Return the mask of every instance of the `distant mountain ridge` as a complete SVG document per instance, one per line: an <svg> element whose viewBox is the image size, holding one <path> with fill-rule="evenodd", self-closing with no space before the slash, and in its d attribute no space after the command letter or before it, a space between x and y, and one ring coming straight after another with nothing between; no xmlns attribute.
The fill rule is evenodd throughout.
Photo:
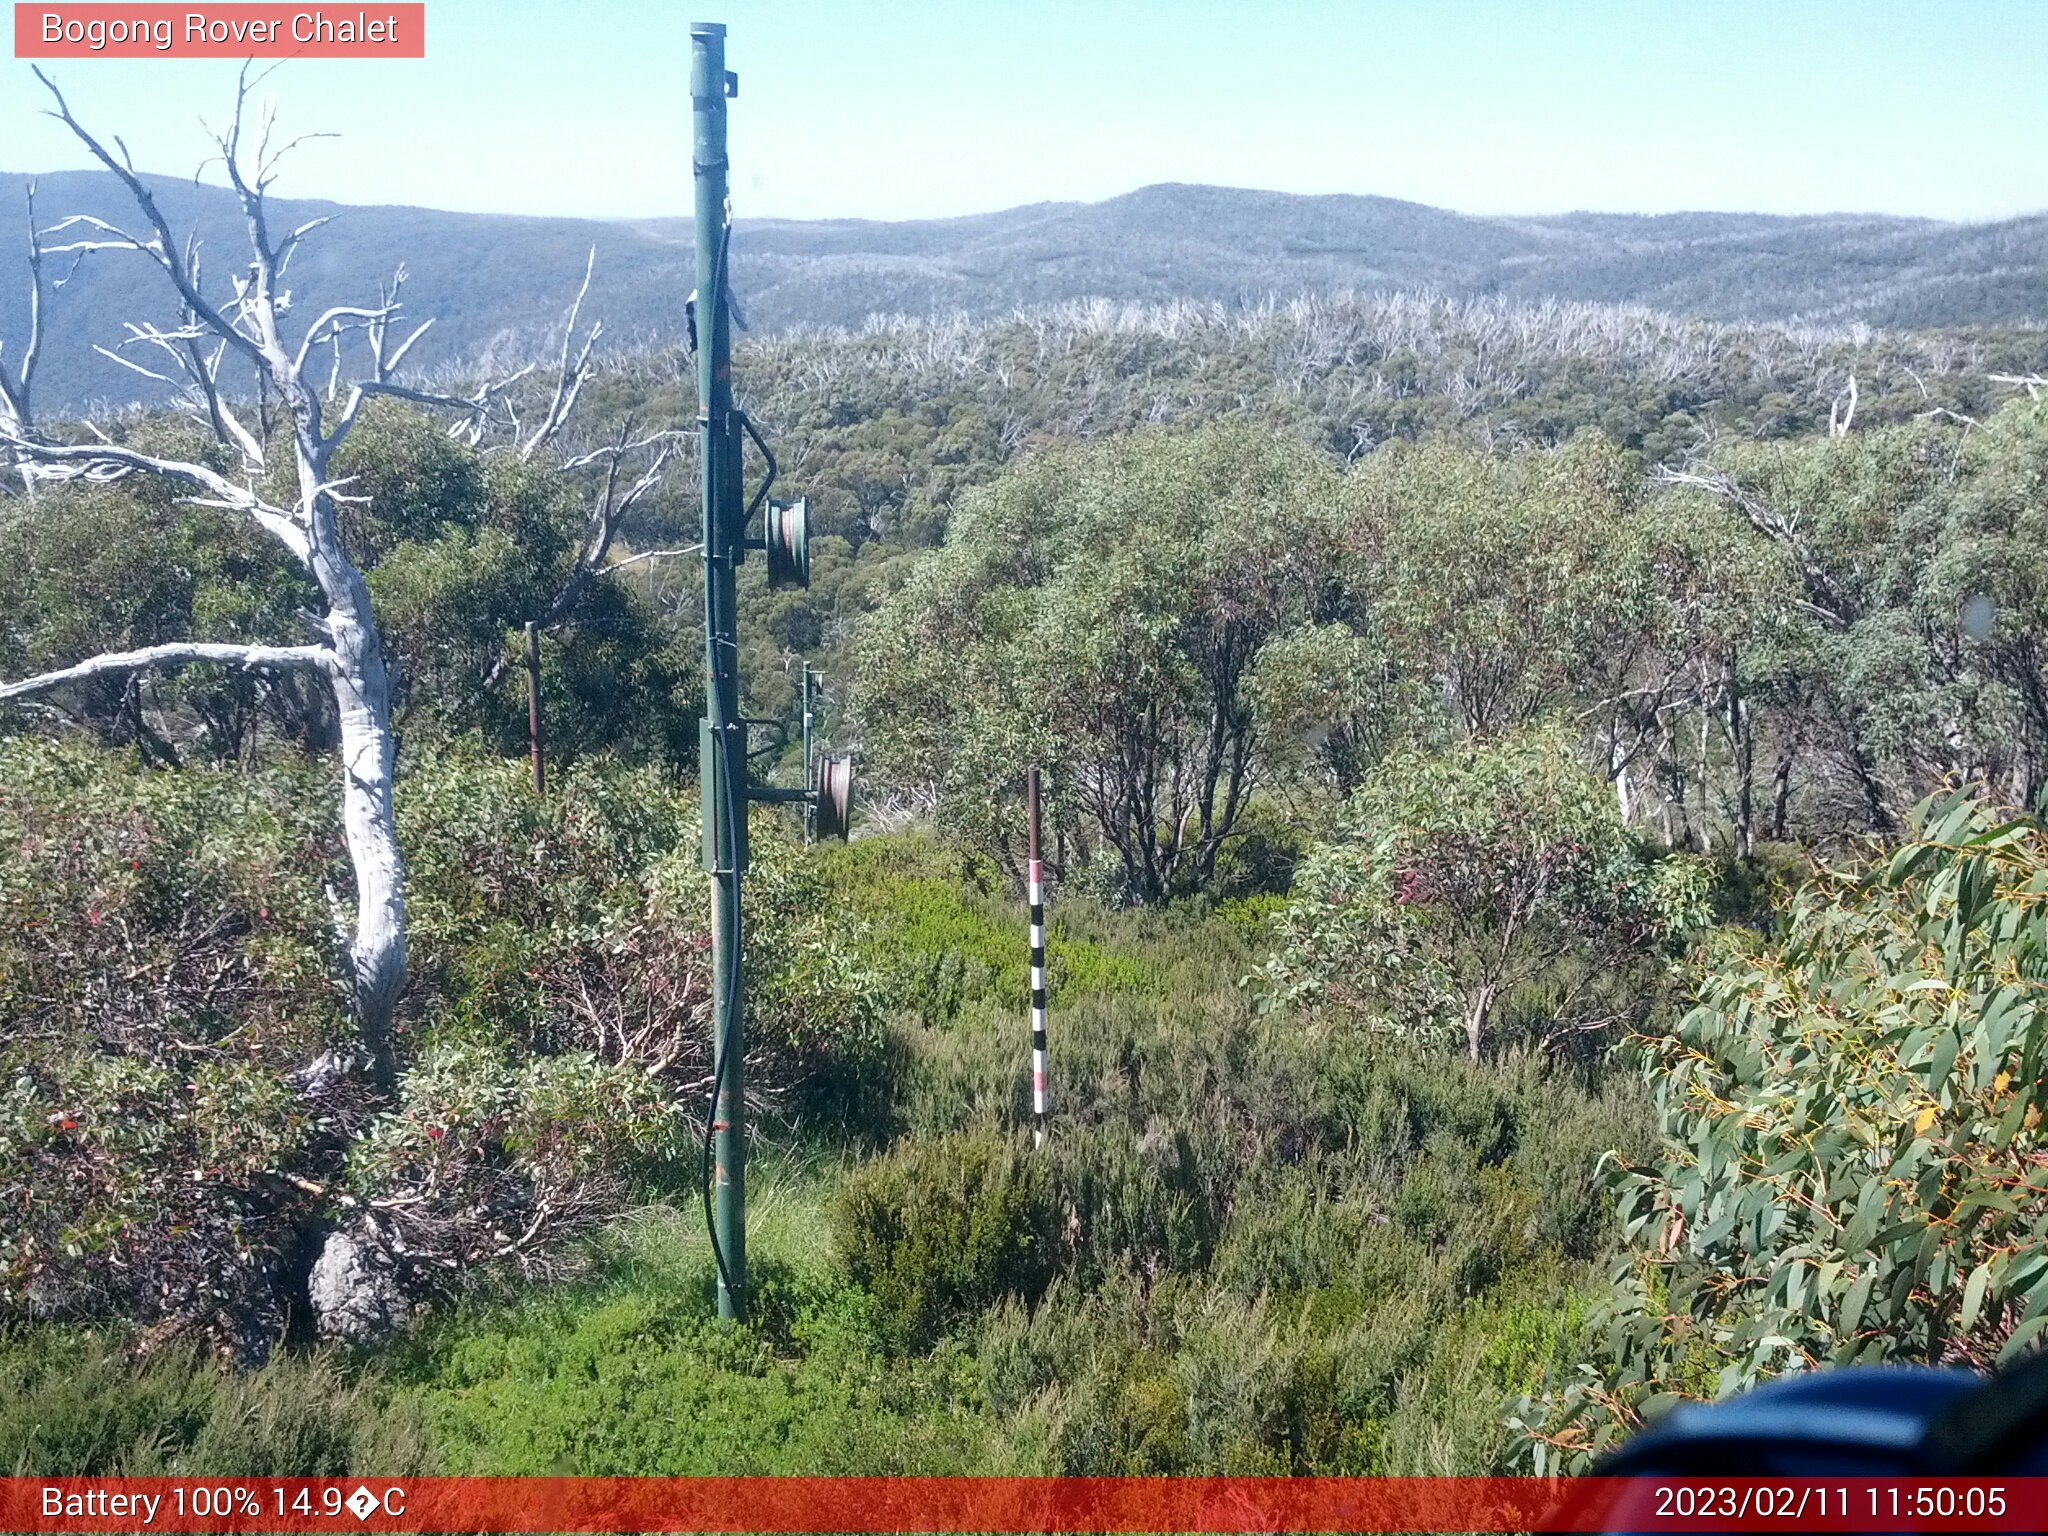
<svg viewBox="0 0 2048 1536"><path fill-rule="evenodd" d="M1086 297L1237 302L1314 292L1430 288L1449 295L1624 302L1713 319L1847 321L1910 327L2028 324L2048 315L2048 213L1972 225L1882 215L1612 214L1484 218L1376 196L1314 196L1166 183L1097 203L1049 203L951 219L906 221L740 219L734 235L735 286L755 330L858 325L871 314L992 313ZM312 238L289 277L301 305L362 300L403 261L409 312L438 321L416 356L426 365L528 346L558 320L593 244L599 263L587 314L603 317L613 337L658 344L679 334L681 301L693 283L688 219L609 221L488 215L278 199L274 218L284 226L323 214L344 215ZM166 316L161 276L137 257L100 253L54 298L41 399L50 409L147 396L150 385L90 352L119 338L122 320ZM214 284L243 263L239 209L226 189L147 177L173 227L201 231ZM39 177L38 211L44 223L81 211L134 226L119 185L103 172L64 172ZM27 321L25 269L0 254L0 341L16 352ZM17 224L26 176L0 173L0 232ZM18 236L3 236L0 251L19 251Z"/></svg>

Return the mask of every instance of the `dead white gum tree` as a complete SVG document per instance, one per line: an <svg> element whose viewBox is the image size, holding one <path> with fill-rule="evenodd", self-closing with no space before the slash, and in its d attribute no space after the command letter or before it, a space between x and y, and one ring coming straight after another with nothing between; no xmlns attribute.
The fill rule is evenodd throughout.
<svg viewBox="0 0 2048 1536"><path fill-rule="evenodd" d="M270 111L245 134L250 82L244 71L229 127L215 136L221 164L244 214L251 259L219 303L203 292L197 242L178 242L118 137L112 152L77 120L56 85L38 70L59 118L129 193L147 228L136 232L81 214L30 234L30 337L11 378L0 358L0 450L25 481L107 481L153 475L185 487L187 502L244 515L291 553L318 586L326 611L301 615L316 638L305 644L174 643L105 654L0 687L0 701L20 699L87 678L205 662L249 669L315 673L331 691L339 722L343 825L357 890L347 961L354 1008L372 1074L387 1085L395 1074L390 1022L407 970L404 870L395 832L391 673L364 577L344 550L336 507L351 500L329 468L368 399L385 395L455 414L450 433L476 446L500 419L510 420L510 448L531 459L561 431L590 372L597 325L577 353L572 344L590 270L569 315L556 384L542 421L529 429L520 421L507 392L531 367L464 397L407 387L395 375L432 321L401 327L402 267L374 305L330 307L291 341L283 323L291 302L283 283L294 253L325 217L278 234L271 226L266 195L289 144L272 151ZM127 322L123 351L97 348L114 362L172 387L238 462L235 472L139 452L86 423L93 442L61 443L31 415L30 398L41 335L45 260L99 252L136 253L159 267L182 307L177 326ZM653 485L670 450L666 435L633 441L623 432L604 450L569 461L567 469L610 461L586 539L550 620L558 622L606 557L619 517ZM223 387L223 364L252 375L259 407L276 406L275 436ZM269 500L257 490L287 432L296 492L289 502ZM655 465L621 494L622 466L629 455L659 443ZM367 372L343 382L344 340L350 353L367 352ZM308 367L321 354L332 354L324 390L308 382Z"/></svg>
<svg viewBox="0 0 2048 1536"><path fill-rule="evenodd" d="M26 186L27 256L29 283L29 305L26 335L17 357L11 361L7 356L4 338L0 338L0 433L18 437L32 430L32 395L42 344L46 286L43 265L43 244L35 223L36 181L30 180ZM23 464L11 453L0 455L0 465L14 463L21 473L24 490L33 491L34 480Z"/></svg>

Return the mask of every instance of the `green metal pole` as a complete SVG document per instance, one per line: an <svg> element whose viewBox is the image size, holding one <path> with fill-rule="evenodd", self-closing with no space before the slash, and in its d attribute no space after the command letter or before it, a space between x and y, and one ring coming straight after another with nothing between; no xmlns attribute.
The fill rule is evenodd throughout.
<svg viewBox="0 0 2048 1536"><path fill-rule="evenodd" d="M745 864L746 761L737 685L736 565L742 556L740 430L731 388L729 306L726 301L727 203L725 27L715 23L695 23L691 27L697 350L705 587L707 716L699 733L705 863L713 875L712 961L716 1088L712 1130L714 1233L718 1251L718 1305L721 1318L741 1319L746 1313L744 1062L742 1015L741 879Z"/></svg>

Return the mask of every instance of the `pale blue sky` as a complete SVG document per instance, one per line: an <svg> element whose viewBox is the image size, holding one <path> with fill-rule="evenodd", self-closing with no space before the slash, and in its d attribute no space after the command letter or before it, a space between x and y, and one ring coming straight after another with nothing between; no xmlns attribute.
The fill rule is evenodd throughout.
<svg viewBox="0 0 2048 1536"><path fill-rule="evenodd" d="M285 126L344 135L301 151L280 193L502 212L637 216L687 211L687 22L723 19L743 86L731 119L736 211L743 216L939 217L1052 199L1097 199L1163 180L1402 197L1477 213L1734 209L1786 212L1857 210L1985 219L2048 207L2048 0L1692 0L1238 0L725 0L428 0L425 61L298 61L274 78ZM188 175L205 152L196 119L222 110L234 66L214 61L60 61L55 72L88 122L125 136L143 168ZM45 170L84 163L59 126L39 118L36 83L11 51L0 63L0 170Z"/></svg>

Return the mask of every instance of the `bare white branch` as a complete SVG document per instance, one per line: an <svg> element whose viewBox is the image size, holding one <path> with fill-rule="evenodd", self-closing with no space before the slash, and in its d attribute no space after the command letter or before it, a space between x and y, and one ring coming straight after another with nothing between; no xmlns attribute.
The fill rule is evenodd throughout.
<svg viewBox="0 0 2048 1536"><path fill-rule="evenodd" d="M1991 382L2025 388L2031 398L2038 398L2041 390L2048 387L2048 376L2030 375L1988 374L1987 379Z"/></svg>
<svg viewBox="0 0 2048 1536"><path fill-rule="evenodd" d="M262 351L248 337L241 334L197 289L168 225L149 190L134 171L118 138L114 141L123 151L119 161L74 117L62 93L38 65L31 68L56 102L55 114L100 162L120 179L155 231L155 239L146 245L119 231L129 248L143 250L164 269L188 307L207 322L218 334L228 337L256 363L263 363Z"/></svg>
<svg viewBox="0 0 2048 1536"><path fill-rule="evenodd" d="M33 432L32 393L43 341L45 286L43 270L44 247L36 225L34 205L36 182L32 179L27 185L25 195L28 237L27 258L29 279L28 326L20 358L11 378L5 365L4 342L0 342L0 427L23 435Z"/></svg>
<svg viewBox="0 0 2048 1536"><path fill-rule="evenodd" d="M566 314L553 397L542 421L517 448L521 459L531 459L558 434L569 418L591 371L591 355L603 329L601 320L593 324L573 361L571 356L581 309L593 280L596 249L593 245L587 255L585 276Z"/></svg>
<svg viewBox="0 0 2048 1536"><path fill-rule="evenodd" d="M170 386L174 388L178 387L177 381L122 356L115 351L99 344L94 344L92 350L117 365L150 379Z"/></svg>
<svg viewBox="0 0 2048 1536"><path fill-rule="evenodd" d="M434 324L434 320L430 317L413 330L388 357L383 359L381 365L384 374L387 378L398 369L406 355Z"/></svg>
<svg viewBox="0 0 2048 1536"><path fill-rule="evenodd" d="M395 304L374 308L344 305L332 307L319 316L306 332L294 358L294 366L302 370L312 350L324 341L339 338L344 329L361 327L343 327L341 322L352 319L365 324L387 318L396 310Z"/></svg>
<svg viewBox="0 0 2048 1536"><path fill-rule="evenodd" d="M1698 489L1735 505L1758 532L1786 550L1798 564L1808 588L1810 611L1835 628L1847 628L1855 617L1853 606L1831 575L1812 558L1800 536L1796 518L1782 514L1725 472L1715 470L1704 473L1660 465L1656 473L1659 483Z"/></svg>
<svg viewBox="0 0 2048 1536"><path fill-rule="evenodd" d="M16 457L38 479L54 481L79 480L102 484L135 473L154 474L200 488L209 495L209 504L234 509L249 516L305 563L311 563L311 541L299 517L271 504L207 466L150 455L106 441L90 444L66 445L34 441L0 428L0 444L12 449Z"/></svg>
<svg viewBox="0 0 2048 1536"><path fill-rule="evenodd" d="M352 386L350 397L336 423L330 445L352 426L365 400L372 396L392 397L427 406L453 410L461 414L448 435L474 444L480 441L483 427L487 423L495 395L502 386L488 386L472 397L458 397L377 380L361 380Z"/></svg>
<svg viewBox="0 0 2048 1536"><path fill-rule="evenodd" d="M209 661L249 669L331 669L335 660L333 653L323 646L271 646L193 642L165 644L132 651L106 653L70 666L12 683L0 683L0 702L21 698L90 679Z"/></svg>
<svg viewBox="0 0 2048 1536"><path fill-rule="evenodd" d="M614 461L622 454L629 455L659 444L672 445L682 440L693 439L696 435L693 430L661 430L632 441L610 443L598 449L563 460L558 467L563 472L572 472L596 464Z"/></svg>

